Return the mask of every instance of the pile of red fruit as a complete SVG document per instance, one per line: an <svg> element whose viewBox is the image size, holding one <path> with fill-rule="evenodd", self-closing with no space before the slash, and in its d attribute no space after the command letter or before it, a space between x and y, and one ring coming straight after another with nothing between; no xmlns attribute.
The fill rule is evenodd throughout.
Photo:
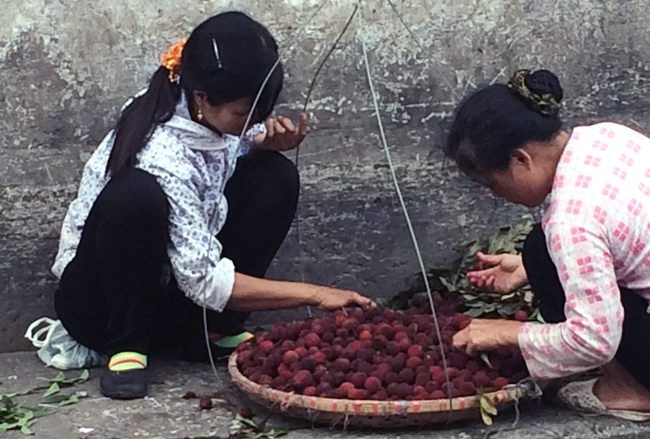
<svg viewBox="0 0 650 439"><path fill-rule="evenodd" d="M441 336L439 341L428 301L419 299L409 310L374 309L364 312L358 309L349 309L335 312L331 317L275 324L270 332L238 347L237 364L242 373L252 381L284 391L329 398L388 400L423 400L476 395L480 389L498 389L525 376L525 364L520 354L514 350L502 349L489 355L489 365L477 355L470 356L451 347L452 335L469 325L469 317L455 312L458 308L456 300L434 292L434 296ZM447 360L448 385L441 356L440 341Z"/></svg>

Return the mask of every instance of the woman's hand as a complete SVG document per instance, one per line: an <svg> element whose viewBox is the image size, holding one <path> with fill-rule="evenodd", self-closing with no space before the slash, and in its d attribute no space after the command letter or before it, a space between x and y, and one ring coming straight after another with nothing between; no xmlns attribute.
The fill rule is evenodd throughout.
<svg viewBox="0 0 650 439"><path fill-rule="evenodd" d="M348 306L359 306L365 309L377 306L372 300L353 291L339 289L327 286L298 282L273 280L255 277L236 272L234 286L227 307L233 309L247 311L267 310L288 308L306 305L312 305L322 309L333 310Z"/></svg>
<svg viewBox="0 0 650 439"><path fill-rule="evenodd" d="M500 319L474 319L467 327L454 335L452 341L453 347L464 351L471 355L476 352L494 350L502 346L518 346L518 335L522 322Z"/></svg>
<svg viewBox="0 0 650 439"><path fill-rule="evenodd" d="M285 151L293 149L299 146L310 130L307 124L307 116L301 113L299 125L297 128L289 118L281 116L274 118L269 118L265 121L266 133L260 133L254 138L255 145L261 148L276 151Z"/></svg>
<svg viewBox="0 0 650 439"><path fill-rule="evenodd" d="M506 254L492 255L485 254L478 252L477 257L482 266L488 266L489 268L482 269L468 272L466 276L474 286L485 289L492 292L506 294L524 285L528 282L527 275L523 263L522 257L519 255Z"/></svg>
<svg viewBox="0 0 650 439"><path fill-rule="evenodd" d="M316 305L318 308L332 311L338 309L348 306L358 306L364 309L372 308L377 305L372 300L353 291L347 290L343 290L325 286L313 285L314 290L313 293L316 300Z"/></svg>

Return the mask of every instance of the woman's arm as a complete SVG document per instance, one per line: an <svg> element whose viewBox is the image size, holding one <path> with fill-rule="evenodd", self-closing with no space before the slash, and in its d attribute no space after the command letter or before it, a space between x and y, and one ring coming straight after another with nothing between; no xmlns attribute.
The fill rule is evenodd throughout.
<svg viewBox="0 0 650 439"><path fill-rule="evenodd" d="M226 307L233 309L249 311L289 308L305 305L313 305L323 309L333 310L351 305L356 305L366 308L374 306L374 302L370 299L352 291L300 282L270 280L246 275L239 273L235 273L235 281L230 299Z"/></svg>

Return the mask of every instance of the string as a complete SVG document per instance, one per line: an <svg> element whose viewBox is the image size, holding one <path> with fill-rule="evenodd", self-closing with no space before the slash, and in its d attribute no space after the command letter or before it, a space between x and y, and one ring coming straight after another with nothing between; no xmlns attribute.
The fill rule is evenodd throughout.
<svg viewBox="0 0 650 439"><path fill-rule="evenodd" d="M318 67L308 89L308 91L303 106L302 113L306 113L309 101L319 75L321 71L348 29L359 7L357 3L350 17L339 35L331 47ZM304 264L302 256L302 244L300 224L300 210L298 204L296 211L296 217L295 221L297 240L297 246L298 260L300 267L301 282L305 282ZM295 163L297 169L299 166L299 159L300 145L296 146ZM312 318L311 306L307 305L307 310L309 318Z"/></svg>
<svg viewBox="0 0 650 439"><path fill-rule="evenodd" d="M371 93L381 139L383 145L391 175L409 231L417 257L423 277L432 313L440 348L449 396L450 414L451 415L452 404L451 385L450 379L447 368L447 362L441 335L440 328L430 287L426 270L412 223L403 198L392 160L381 117L379 107L369 64L365 41L362 37L361 41L362 45L364 62L367 75L367 78Z"/></svg>
<svg viewBox="0 0 650 439"><path fill-rule="evenodd" d="M290 39L286 44L284 49L279 53L277 59L271 68L260 87L249 112L245 123L240 134L238 142L238 150L240 146L249 124L255 111L260 98L268 82L280 63L283 56L292 48L291 44L299 37L309 24L330 0L324 0L309 17L296 33ZM213 372L218 381L221 382L212 353L211 344L207 320L207 308L206 304L207 296L207 285L204 281L203 298L203 320L205 341L209 359ZM211 248L212 240L209 241L206 258L209 262L209 257ZM205 276L207 277L209 267L206 267ZM225 189L225 183L222 189L222 197Z"/></svg>
<svg viewBox="0 0 650 439"><path fill-rule="evenodd" d="M393 2L391 0L387 0L387 1L403 26L414 41L423 54L427 52L426 51L416 36L397 9ZM449 89L452 94L456 95L456 90L451 84L446 77L441 71L435 63L434 66L438 73Z"/></svg>

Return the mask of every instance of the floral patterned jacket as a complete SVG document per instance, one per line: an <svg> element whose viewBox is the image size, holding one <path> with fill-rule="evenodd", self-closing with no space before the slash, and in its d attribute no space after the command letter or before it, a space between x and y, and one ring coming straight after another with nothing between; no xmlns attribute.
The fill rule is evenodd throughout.
<svg viewBox="0 0 650 439"><path fill-rule="evenodd" d="M215 237L225 223L228 208L226 199L223 193L226 183L234 172L237 158L247 152L255 135L265 130L263 123L253 126L244 136L240 143L239 137L225 134L221 137L211 130L191 120L185 95L179 101L175 113L169 121L157 127L148 143L138 155L136 167L154 175L168 198L170 207L169 224L170 241L168 255L174 275L181 290L197 304L216 311L222 311L228 302L233 288L235 268L232 260L221 258L222 246ZM110 178L105 171L113 143L113 131L106 136L85 166L77 197L70 205L63 223L58 253L52 271L60 279L66 266L75 256L85 222L93 204Z"/></svg>

